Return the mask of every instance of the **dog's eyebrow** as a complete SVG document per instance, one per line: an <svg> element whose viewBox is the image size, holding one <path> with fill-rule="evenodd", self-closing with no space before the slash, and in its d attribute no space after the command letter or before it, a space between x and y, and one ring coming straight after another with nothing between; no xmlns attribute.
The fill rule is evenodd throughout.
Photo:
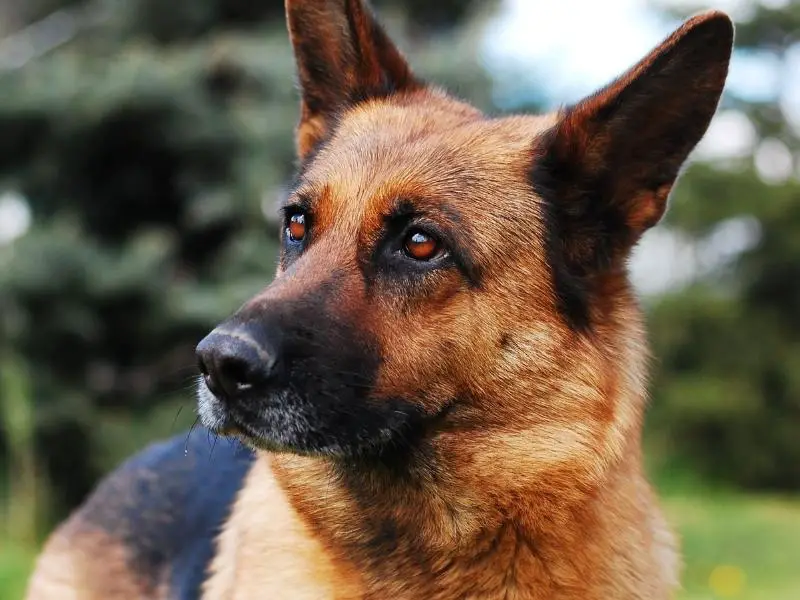
<svg viewBox="0 0 800 600"><path fill-rule="evenodd" d="M454 207L446 202L432 202L428 199L416 201L408 197L398 198L385 217L387 221L392 221L397 219L419 217L427 218L443 226L439 232L450 249L453 260L473 287L478 288L482 287L482 275L480 266L471 248L469 233L464 220L459 211Z"/></svg>
<svg viewBox="0 0 800 600"><path fill-rule="evenodd" d="M319 141L298 164L293 176L288 186L289 194L293 194L304 185L306 184L305 177L314 162L321 151L328 145L331 135L330 131L329 134Z"/></svg>
<svg viewBox="0 0 800 600"><path fill-rule="evenodd" d="M449 226L458 227L463 224L463 219L458 211L444 202L433 202L428 199L416 199L406 196L398 198L390 207L386 215L386 220L389 221L402 218L421 217L428 217L435 221L446 221Z"/></svg>
<svg viewBox="0 0 800 600"><path fill-rule="evenodd" d="M308 200L307 195L303 190L307 189L308 185L304 172L301 171L296 173L287 186L286 191L282 205L301 204Z"/></svg>
<svg viewBox="0 0 800 600"><path fill-rule="evenodd" d="M295 207L305 211L310 211L312 208L314 203L313 196L302 191L290 190L289 192L281 203L281 209L285 210L290 207Z"/></svg>

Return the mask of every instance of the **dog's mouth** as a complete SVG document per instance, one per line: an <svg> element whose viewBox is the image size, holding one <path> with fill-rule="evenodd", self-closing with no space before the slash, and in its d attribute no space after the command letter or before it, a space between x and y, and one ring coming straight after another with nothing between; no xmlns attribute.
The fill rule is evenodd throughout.
<svg viewBox="0 0 800 600"><path fill-rule="evenodd" d="M200 378L198 389L198 411L202 424L216 434L237 438L251 447L272 452L286 452L304 455L354 458L359 457L379 457L388 453L395 455L411 451L430 429L429 425L437 415L427 415L414 403L396 399L371 400L364 398L356 399L346 393L343 401L324 393L303 395L287 389L271 391L266 397L242 397L233 402L216 397Z"/></svg>

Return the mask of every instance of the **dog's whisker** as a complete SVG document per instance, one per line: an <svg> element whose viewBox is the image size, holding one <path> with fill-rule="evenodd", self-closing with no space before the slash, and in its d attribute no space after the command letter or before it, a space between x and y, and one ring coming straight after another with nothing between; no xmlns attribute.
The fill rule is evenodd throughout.
<svg viewBox="0 0 800 600"><path fill-rule="evenodd" d="M188 451L189 441L192 434L195 428L200 422L200 416L198 415L195 419L190 428L186 436L184 446L184 454L188 456Z"/></svg>

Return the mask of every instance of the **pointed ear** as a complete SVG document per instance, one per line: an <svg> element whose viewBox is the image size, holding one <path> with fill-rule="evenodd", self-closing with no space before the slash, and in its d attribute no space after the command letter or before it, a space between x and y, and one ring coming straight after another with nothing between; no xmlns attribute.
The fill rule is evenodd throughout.
<svg viewBox="0 0 800 600"><path fill-rule="evenodd" d="M332 122L342 110L366 99L385 96L400 91L408 91L421 87L412 74L408 64L362 0L286 0L285 4L290 38L294 48L302 97L301 106L301 119L297 129L297 145L300 158L304 158L330 131Z"/></svg>
<svg viewBox="0 0 800 600"><path fill-rule="evenodd" d="M573 275L590 275L617 265L646 230L657 223L664 213L668 195L686 158L704 134L716 110L726 80L733 39L733 26L728 16L719 12L709 12L690 19L647 56L620 78L590 97L563 111L556 126L540 141L538 158L532 176L534 184L547 201L551 219L554 257Z"/></svg>

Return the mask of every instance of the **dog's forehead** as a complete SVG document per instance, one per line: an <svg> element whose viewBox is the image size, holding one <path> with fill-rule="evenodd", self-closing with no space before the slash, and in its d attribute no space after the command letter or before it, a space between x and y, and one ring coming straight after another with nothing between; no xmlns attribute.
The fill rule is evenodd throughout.
<svg viewBox="0 0 800 600"><path fill-rule="evenodd" d="M522 200L530 191L528 180L536 138L554 123L552 116L487 118L476 110L451 101L452 104L371 102L342 116L334 133L319 151L303 175L297 192L314 199L319 225L348 222L354 225L373 219L376 223L397 199L425 200L432 202L445 202L468 212L472 209L486 210L488 204L504 197L512 209L514 200Z"/></svg>

